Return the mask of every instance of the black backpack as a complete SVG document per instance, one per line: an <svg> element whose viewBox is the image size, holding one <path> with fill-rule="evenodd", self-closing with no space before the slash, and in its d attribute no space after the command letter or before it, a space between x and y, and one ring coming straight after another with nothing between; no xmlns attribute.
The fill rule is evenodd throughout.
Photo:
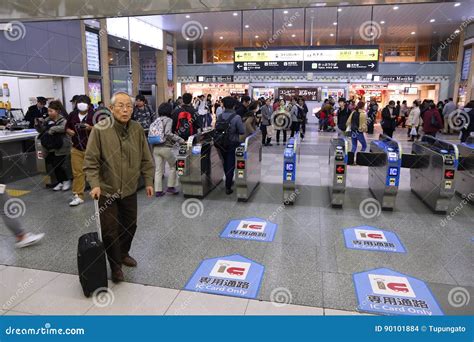
<svg viewBox="0 0 474 342"><path fill-rule="evenodd" d="M48 132L50 128L56 125L55 123L48 123L45 131L41 133L40 138L41 145L47 150L55 150L60 149L63 145L63 134L49 134Z"/></svg>
<svg viewBox="0 0 474 342"><path fill-rule="evenodd" d="M304 113L303 108L299 107L297 107L297 118L299 122L303 122L305 118L305 114Z"/></svg>
<svg viewBox="0 0 474 342"><path fill-rule="evenodd" d="M222 115L217 119L214 131L214 135L213 138L215 146L221 150L225 151L229 149L232 145L230 138L230 129L231 125L230 124L233 119L237 114L233 112L228 119L222 119Z"/></svg>

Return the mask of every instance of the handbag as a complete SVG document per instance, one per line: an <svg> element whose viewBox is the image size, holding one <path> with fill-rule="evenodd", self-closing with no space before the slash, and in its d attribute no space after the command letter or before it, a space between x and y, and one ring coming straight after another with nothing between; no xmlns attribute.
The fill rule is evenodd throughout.
<svg viewBox="0 0 474 342"><path fill-rule="evenodd" d="M418 134L417 131L415 127L412 127L410 133L410 135L415 136L419 135Z"/></svg>

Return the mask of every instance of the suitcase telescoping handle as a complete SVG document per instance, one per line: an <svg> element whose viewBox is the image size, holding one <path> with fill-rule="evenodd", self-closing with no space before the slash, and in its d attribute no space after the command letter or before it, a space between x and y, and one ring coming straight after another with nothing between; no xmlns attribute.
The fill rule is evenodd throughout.
<svg viewBox="0 0 474 342"><path fill-rule="evenodd" d="M95 218L97 229L98 236L100 241L102 242L103 241L102 238L101 225L100 218L99 203L98 199L94 199L95 214Z"/></svg>

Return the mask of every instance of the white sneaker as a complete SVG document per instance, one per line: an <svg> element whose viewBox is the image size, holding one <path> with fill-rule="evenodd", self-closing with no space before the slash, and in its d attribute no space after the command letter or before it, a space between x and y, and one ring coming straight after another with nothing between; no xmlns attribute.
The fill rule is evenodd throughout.
<svg viewBox="0 0 474 342"><path fill-rule="evenodd" d="M75 194L72 200L69 204L69 206L77 206L83 203L84 203L84 199L83 201L77 194Z"/></svg>
<svg viewBox="0 0 474 342"><path fill-rule="evenodd" d="M63 183L58 183L53 189L53 191L59 191L63 189Z"/></svg>
<svg viewBox="0 0 474 342"><path fill-rule="evenodd" d="M63 184L62 190L65 191L69 190L71 187L71 181L67 180L69 181L64 181Z"/></svg>
<svg viewBox="0 0 474 342"><path fill-rule="evenodd" d="M45 234L43 233L36 234L30 233L26 233L21 241L16 242L15 246L17 247L15 248L20 248L27 247L33 245L37 243L43 238Z"/></svg>

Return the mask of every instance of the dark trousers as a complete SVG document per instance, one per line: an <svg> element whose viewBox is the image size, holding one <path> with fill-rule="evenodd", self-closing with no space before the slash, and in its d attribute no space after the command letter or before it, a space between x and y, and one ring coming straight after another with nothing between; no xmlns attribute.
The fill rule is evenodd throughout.
<svg viewBox="0 0 474 342"><path fill-rule="evenodd" d="M137 227L137 193L121 199L101 196L99 200L100 219L102 231L102 236L108 259L112 270L121 267L123 257L128 255Z"/></svg>
<svg viewBox="0 0 474 342"><path fill-rule="evenodd" d="M267 126L262 124L261 123L260 127L262 134L262 145L264 145L268 142L266 142L267 134Z"/></svg>
<svg viewBox="0 0 474 342"><path fill-rule="evenodd" d="M287 131L285 130L277 130L276 135L276 140L278 144L280 140L280 132L283 131L283 143L286 143L287 139Z"/></svg>
<svg viewBox="0 0 474 342"><path fill-rule="evenodd" d="M300 122L296 121L297 122L292 122L291 129L291 133L290 137L294 137L296 132L297 133L298 133L300 129Z"/></svg>
<svg viewBox="0 0 474 342"><path fill-rule="evenodd" d="M305 117L301 123L301 133L300 133L302 138L304 138L305 132L306 134L306 123L307 119Z"/></svg>
<svg viewBox="0 0 474 342"><path fill-rule="evenodd" d="M66 158L69 158L69 155L61 155L57 156L54 152L49 152L51 153L48 153L45 159L46 163L50 164L51 166L51 171L54 172L55 178L56 176L57 181L61 183L68 180L68 178L65 167L66 167Z"/></svg>
<svg viewBox="0 0 474 342"><path fill-rule="evenodd" d="M222 149L220 152L222 156L223 160L223 164L225 177L225 185L226 189L231 189L232 187L235 168L235 154L236 146L228 149L224 151Z"/></svg>
<svg viewBox="0 0 474 342"><path fill-rule="evenodd" d="M383 128L383 134L387 135L388 137L392 138L393 136L394 129L390 128Z"/></svg>
<svg viewBox="0 0 474 342"><path fill-rule="evenodd" d="M369 134L373 134L374 132L374 124L373 120L367 123L367 133Z"/></svg>

